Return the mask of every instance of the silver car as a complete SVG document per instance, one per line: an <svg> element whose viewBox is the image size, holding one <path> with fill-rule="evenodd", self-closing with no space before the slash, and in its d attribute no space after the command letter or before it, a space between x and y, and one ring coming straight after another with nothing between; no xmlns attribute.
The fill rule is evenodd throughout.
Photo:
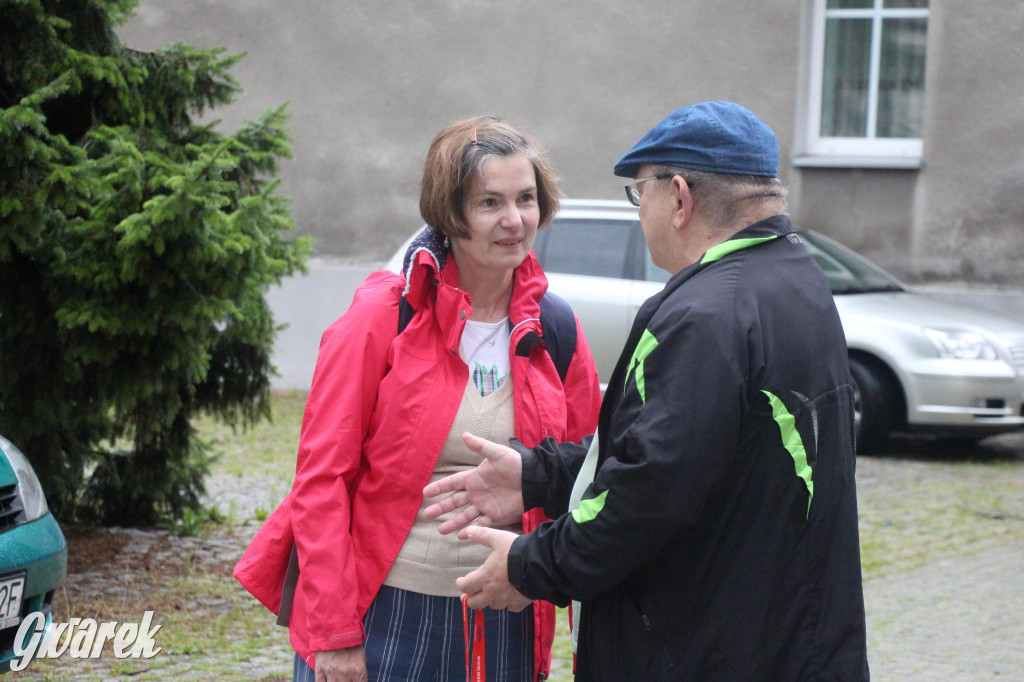
<svg viewBox="0 0 1024 682"><path fill-rule="evenodd" d="M807 247L826 274L846 333L852 376L855 384L858 451L865 452L881 448L892 431L925 431L944 436L975 438L1024 428L1024 323L911 291L886 272L834 241L806 230L800 233ZM651 263L635 208L626 202L565 200L552 226L539 232L533 249L544 267L551 289L569 302L579 317L592 348L602 382L608 381L640 304L662 289L670 274ZM405 244L388 264L389 269L399 270Z"/></svg>

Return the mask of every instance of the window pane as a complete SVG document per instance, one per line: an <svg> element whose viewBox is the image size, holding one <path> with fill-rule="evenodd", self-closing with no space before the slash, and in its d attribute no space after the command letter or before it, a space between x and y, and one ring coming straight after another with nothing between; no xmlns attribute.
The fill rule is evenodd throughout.
<svg viewBox="0 0 1024 682"><path fill-rule="evenodd" d="M829 9L869 9L874 7L874 0L828 0L827 7Z"/></svg>
<svg viewBox="0 0 1024 682"><path fill-rule="evenodd" d="M821 124L821 135L828 137L862 137L866 135L870 63L871 21L867 19L827 19L826 24L824 76Z"/></svg>
<svg viewBox="0 0 1024 682"><path fill-rule="evenodd" d="M922 135L927 24L925 19L895 19L883 21L877 133L878 137L916 138Z"/></svg>
<svg viewBox="0 0 1024 682"><path fill-rule="evenodd" d="M928 0L884 0L884 7L888 9L923 8L928 8Z"/></svg>
<svg viewBox="0 0 1024 682"><path fill-rule="evenodd" d="M626 277L625 271L630 233L630 224L623 221L604 223L597 221L555 221L546 229L549 233L541 261L542 268L548 272L619 278Z"/></svg>

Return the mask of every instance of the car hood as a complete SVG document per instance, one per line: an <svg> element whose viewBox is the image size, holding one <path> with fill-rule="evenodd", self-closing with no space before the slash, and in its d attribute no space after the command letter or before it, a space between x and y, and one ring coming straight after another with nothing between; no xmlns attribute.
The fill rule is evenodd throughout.
<svg viewBox="0 0 1024 682"><path fill-rule="evenodd" d="M895 292L835 295L835 301L845 327L848 321L858 320L863 323L869 319L884 320L894 325L948 329L957 329L995 333L1001 336L1024 337L1024 324L996 313L959 303L949 301L934 295L905 291Z"/></svg>

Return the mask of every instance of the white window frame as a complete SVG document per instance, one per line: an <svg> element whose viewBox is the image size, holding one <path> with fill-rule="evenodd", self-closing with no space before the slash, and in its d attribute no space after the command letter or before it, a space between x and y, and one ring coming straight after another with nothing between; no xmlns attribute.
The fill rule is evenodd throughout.
<svg viewBox="0 0 1024 682"><path fill-rule="evenodd" d="M881 54L882 19L905 18L929 18L930 8L900 9L883 9L883 0L874 0L874 7L869 9L827 9L827 0L812 0L812 12L810 32L810 51L807 70L804 144L792 157L795 166L905 168L920 168L923 146L921 138L873 138L877 109L878 87ZM872 84L869 92L868 113L868 137L825 137L820 134L824 71L826 20L835 17L872 19L872 39L869 77Z"/></svg>

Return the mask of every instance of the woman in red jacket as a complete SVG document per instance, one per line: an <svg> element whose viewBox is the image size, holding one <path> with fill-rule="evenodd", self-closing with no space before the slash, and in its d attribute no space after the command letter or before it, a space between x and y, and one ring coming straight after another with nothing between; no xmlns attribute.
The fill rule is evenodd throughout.
<svg viewBox="0 0 1024 682"><path fill-rule="evenodd" d="M480 460L460 439L466 430L496 441L515 437L531 447L547 436L574 441L594 431L600 402L598 379L586 338L566 304L547 292L547 281L531 249L536 234L556 213L560 192L545 158L526 134L506 123L488 117L461 121L441 130L427 153L419 206L427 225L406 256L405 276L375 272L359 288L347 313L325 331L305 411L292 492L259 531L234 572L246 588L276 613L282 605L286 566L294 542L299 569L292 601L282 609L296 653L295 680L325 680L461 680L466 670L462 609L455 580L481 564L488 552L436 529L445 518L427 520L422 490L430 481L476 465ZM554 607L540 601L520 614L485 610L487 679L523 682L547 679L554 628ZM577 339L566 366L559 368L545 339L544 319L566 315ZM538 509L523 515L521 529L529 532L542 518ZM399 334L400 308L411 313Z"/></svg>

